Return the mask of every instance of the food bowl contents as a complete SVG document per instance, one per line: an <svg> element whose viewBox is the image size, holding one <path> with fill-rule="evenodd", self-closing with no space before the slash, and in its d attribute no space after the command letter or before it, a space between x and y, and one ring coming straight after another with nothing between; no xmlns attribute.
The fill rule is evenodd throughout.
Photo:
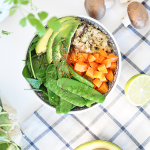
<svg viewBox="0 0 150 150"><path fill-rule="evenodd" d="M18 122L18 118L17 111L13 108L5 104L2 105L1 99L0 101L0 133L1 137L0 144L0 149L4 149L2 150L9 148L7 149L14 147L14 149L20 150L18 149L20 148L16 145L19 145L20 139L21 141L22 134L20 130L20 127Z"/></svg>
<svg viewBox="0 0 150 150"><path fill-rule="evenodd" d="M138 106L142 106L147 103L150 99L150 91L149 93L150 87L150 76L145 74L139 74L134 76L129 79L125 86L125 94L127 98L129 101L130 102L134 105Z"/></svg>
<svg viewBox="0 0 150 150"><path fill-rule="evenodd" d="M77 73L85 78L94 84L95 86L94 88L98 91L103 94L107 92L108 92L108 86L107 82L109 81L112 82L114 78L114 77L113 73L115 69L116 71L118 56L112 53L112 49L109 44L108 41L107 35L106 35L91 25L86 24L82 24L84 25L79 26L75 33L75 35L72 40L69 56L68 54L68 62Z"/></svg>
<svg viewBox="0 0 150 150"><path fill-rule="evenodd" d="M118 57L113 52L113 50L106 35L99 30L95 25L92 25L88 22L77 17L65 17L59 19L61 26L55 31L49 32L50 28L46 29L49 34L45 34L42 38L36 37L33 39L29 48L27 58L26 65L23 70L23 75L30 84L38 94L46 102L55 108L57 113L62 113L66 114L73 109L78 109L87 108L97 103L104 103L105 97L103 94L108 92L109 88L108 84L113 81L114 77L114 71L116 70ZM46 38L46 42L42 39ZM45 51L45 44L47 48Z"/></svg>
<svg viewBox="0 0 150 150"><path fill-rule="evenodd" d="M89 16L93 18L98 20L104 17L106 10L105 1L103 0L85 0L84 6L85 4L85 9Z"/></svg>
<svg viewBox="0 0 150 150"><path fill-rule="evenodd" d="M126 27L131 24L136 28L139 29L145 27L147 24L148 20L149 16L148 18L148 13L144 5L139 2L131 2L128 6L127 11L128 15L124 18L123 17L122 22Z"/></svg>
<svg viewBox="0 0 150 150"><path fill-rule="evenodd" d="M76 148L74 149L77 150L122 150L120 147L115 144L108 141L98 140L94 140L96 141L85 142L87 143L82 144Z"/></svg>

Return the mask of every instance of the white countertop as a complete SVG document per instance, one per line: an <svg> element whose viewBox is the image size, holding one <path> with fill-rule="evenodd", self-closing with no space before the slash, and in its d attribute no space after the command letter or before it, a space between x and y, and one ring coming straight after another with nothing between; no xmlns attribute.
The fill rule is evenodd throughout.
<svg viewBox="0 0 150 150"><path fill-rule="evenodd" d="M38 108L42 105L38 100L38 98L33 91L25 90L29 88L27 82L22 75L22 71L24 66L24 61L27 49L30 42L34 35L35 29L27 22L27 26L23 28L19 24L20 19L23 18L22 14L18 10L12 17L8 17L7 19L0 23L0 28L7 31L14 32L7 36L3 36L0 39L0 53L1 51L0 58L0 96L4 104L5 103L9 103L14 106L17 110L20 118L19 122L22 123L28 117ZM33 0L33 4L39 8L38 11L45 11L49 13L49 18L53 16L57 16L58 17L66 15L83 15L87 16L84 6L84 0L41 0L43 1L37 0ZM115 4L112 8L108 9L104 18L99 21L108 28L112 32L117 28L113 25L114 21L115 21L115 25L121 24L121 18L125 15L126 11L127 4L120 4L118 0L115 0ZM118 14L118 19L113 21L113 14ZM109 23L112 22L112 24Z"/></svg>

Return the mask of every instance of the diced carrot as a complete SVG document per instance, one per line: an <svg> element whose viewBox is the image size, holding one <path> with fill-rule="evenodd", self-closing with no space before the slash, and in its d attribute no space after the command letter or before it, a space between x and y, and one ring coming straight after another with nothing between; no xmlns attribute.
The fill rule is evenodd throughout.
<svg viewBox="0 0 150 150"><path fill-rule="evenodd" d="M108 55L105 51L101 50L100 51L100 55L104 57L107 57Z"/></svg>
<svg viewBox="0 0 150 150"><path fill-rule="evenodd" d="M93 84L98 87L100 87L102 83L100 80L100 79L97 78L93 80Z"/></svg>
<svg viewBox="0 0 150 150"><path fill-rule="evenodd" d="M100 92L102 94L106 93L107 91L108 93L108 85L105 81L103 84L102 82L102 85L98 88L95 89Z"/></svg>
<svg viewBox="0 0 150 150"><path fill-rule="evenodd" d="M82 62L79 62L75 64L75 68L73 68L77 71L83 72L87 71L88 65L87 64Z"/></svg>
<svg viewBox="0 0 150 150"><path fill-rule="evenodd" d="M93 78L94 73L94 69L90 67L89 66L86 72L86 75L93 79L94 77Z"/></svg>
<svg viewBox="0 0 150 150"><path fill-rule="evenodd" d="M79 75L83 76L84 72L77 71L75 70Z"/></svg>
<svg viewBox="0 0 150 150"><path fill-rule="evenodd" d="M107 73L107 70L104 64L102 64L97 67L97 68L100 72Z"/></svg>
<svg viewBox="0 0 150 150"><path fill-rule="evenodd" d="M73 64L77 62L76 53L71 53L71 55L70 56Z"/></svg>
<svg viewBox="0 0 150 150"><path fill-rule="evenodd" d="M98 87L94 85L93 89L96 89Z"/></svg>
<svg viewBox="0 0 150 150"><path fill-rule="evenodd" d="M108 80L112 82L114 78L114 76L112 70L109 70L109 71L105 76Z"/></svg>
<svg viewBox="0 0 150 150"><path fill-rule="evenodd" d="M95 61L99 63L100 63L104 61L105 60L105 56L104 58L103 56L99 55L99 59L97 60Z"/></svg>
<svg viewBox="0 0 150 150"><path fill-rule="evenodd" d="M91 54L89 54L88 59L89 62L92 62L96 60L96 58Z"/></svg>
<svg viewBox="0 0 150 150"><path fill-rule="evenodd" d="M95 61L97 62L99 60L99 56L101 55L98 54L93 54L93 56L97 59Z"/></svg>
<svg viewBox="0 0 150 150"><path fill-rule="evenodd" d="M103 78L105 77L103 73L99 71L95 71L94 74L94 78L104 79Z"/></svg>
<svg viewBox="0 0 150 150"><path fill-rule="evenodd" d="M102 83L104 82L108 82L108 79L107 81L106 76L102 81L101 79Z"/></svg>
<svg viewBox="0 0 150 150"><path fill-rule="evenodd" d="M108 55L107 58L111 59L111 62L116 62L118 60L118 56L115 55L111 53L111 54Z"/></svg>
<svg viewBox="0 0 150 150"><path fill-rule="evenodd" d="M110 69L113 70L115 70L117 67L116 62L112 62L111 65Z"/></svg>
<svg viewBox="0 0 150 150"><path fill-rule="evenodd" d="M98 66L98 63L96 62L91 62L89 63L92 68L96 71Z"/></svg>
<svg viewBox="0 0 150 150"><path fill-rule="evenodd" d="M88 57L88 53L71 53L71 58L73 62L86 62Z"/></svg>
<svg viewBox="0 0 150 150"><path fill-rule="evenodd" d="M109 68L111 65L111 59L107 59L103 61L102 64L103 64L107 67L105 68Z"/></svg>
<svg viewBox="0 0 150 150"><path fill-rule="evenodd" d="M100 80L100 81L105 82L107 82L107 80L105 76L102 76Z"/></svg>

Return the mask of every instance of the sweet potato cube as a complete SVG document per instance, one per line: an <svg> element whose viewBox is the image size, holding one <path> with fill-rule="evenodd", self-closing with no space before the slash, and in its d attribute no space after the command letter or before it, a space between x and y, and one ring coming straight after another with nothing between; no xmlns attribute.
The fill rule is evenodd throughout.
<svg viewBox="0 0 150 150"><path fill-rule="evenodd" d="M102 85L98 88L95 89L100 92L102 94L106 94L104 93L108 92L108 85L105 81L103 84L102 82Z"/></svg>
<svg viewBox="0 0 150 150"><path fill-rule="evenodd" d="M94 74L94 78L104 79L103 78L105 77L103 73L99 71L95 71Z"/></svg>
<svg viewBox="0 0 150 150"><path fill-rule="evenodd" d="M88 65L87 64L82 62L79 62L75 64L75 68L73 68L77 71L83 72L87 71Z"/></svg>
<svg viewBox="0 0 150 150"><path fill-rule="evenodd" d="M89 63L92 69L93 68L96 72L98 65L98 63L96 62L89 62Z"/></svg>
<svg viewBox="0 0 150 150"><path fill-rule="evenodd" d="M88 57L88 61L91 62L95 61L97 59L91 54L89 54Z"/></svg>
<svg viewBox="0 0 150 150"><path fill-rule="evenodd" d="M116 62L118 60L118 56L115 55L111 53L111 54L108 55L107 58L111 59L111 62Z"/></svg>
<svg viewBox="0 0 150 150"><path fill-rule="evenodd" d="M113 70L114 70L118 67L117 66L116 62L112 62L111 65L110 69Z"/></svg>
<svg viewBox="0 0 150 150"><path fill-rule="evenodd" d="M86 72L86 75L93 79L94 77L93 78L94 73L94 69L90 67L89 66Z"/></svg>
<svg viewBox="0 0 150 150"><path fill-rule="evenodd" d="M100 79L97 78L93 80L93 84L97 87L99 88L101 86L102 82L101 83Z"/></svg>
<svg viewBox="0 0 150 150"><path fill-rule="evenodd" d="M103 61L102 64L104 64L106 67L107 68L111 67L111 59L107 59Z"/></svg>
<svg viewBox="0 0 150 150"><path fill-rule="evenodd" d="M104 57L107 57L108 56L107 52L103 51L105 50L100 50L100 55Z"/></svg>
<svg viewBox="0 0 150 150"><path fill-rule="evenodd" d="M109 71L105 76L108 80L112 82L114 78L114 76L112 70L109 70Z"/></svg>
<svg viewBox="0 0 150 150"><path fill-rule="evenodd" d="M107 70L104 64L102 64L97 67L97 68L100 72L107 73Z"/></svg>

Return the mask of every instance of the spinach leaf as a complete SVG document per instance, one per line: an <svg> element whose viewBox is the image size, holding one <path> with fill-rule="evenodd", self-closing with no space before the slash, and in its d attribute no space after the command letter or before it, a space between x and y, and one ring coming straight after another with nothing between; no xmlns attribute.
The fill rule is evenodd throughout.
<svg viewBox="0 0 150 150"><path fill-rule="evenodd" d="M36 58L36 56L30 59L32 59L32 65L35 75L37 79L40 83L40 84L45 83L46 77L46 71L48 64L46 58L46 54L42 54L41 56L37 56ZM30 61L27 61L27 64L28 68L32 75L33 75L32 72Z"/></svg>
<svg viewBox="0 0 150 150"><path fill-rule="evenodd" d="M24 68L22 73L24 77L33 87L34 88L39 89L39 88L41 84L39 80L31 78L31 75L27 66L27 64Z"/></svg>

